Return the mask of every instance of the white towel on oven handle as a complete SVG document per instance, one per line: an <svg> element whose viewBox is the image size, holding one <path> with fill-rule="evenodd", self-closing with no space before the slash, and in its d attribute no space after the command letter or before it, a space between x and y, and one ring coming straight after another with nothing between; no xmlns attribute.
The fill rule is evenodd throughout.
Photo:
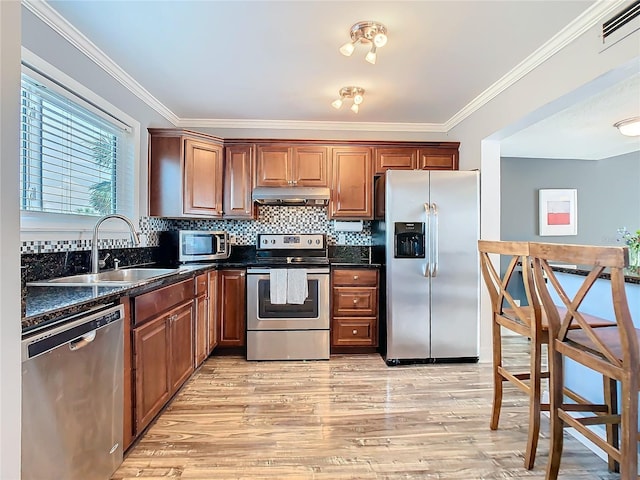
<svg viewBox="0 0 640 480"><path fill-rule="evenodd" d="M269 270L270 279L270 300L271 304L287 304L287 291L288 287L287 276L287 269L272 269Z"/></svg>
<svg viewBox="0 0 640 480"><path fill-rule="evenodd" d="M303 304L308 296L307 269L300 269L288 269L287 276L287 304Z"/></svg>

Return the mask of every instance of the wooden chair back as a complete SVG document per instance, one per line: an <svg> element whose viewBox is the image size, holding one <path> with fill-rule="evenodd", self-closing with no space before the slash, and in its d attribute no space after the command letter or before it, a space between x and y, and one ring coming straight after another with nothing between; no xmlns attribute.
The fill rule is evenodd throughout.
<svg viewBox="0 0 640 480"><path fill-rule="evenodd" d="M600 359L617 368L633 365L637 368L639 362L638 343L636 332L629 309L625 290L624 269L628 262L628 247L591 246L541 243L530 243L530 253L533 259L535 282L540 287L538 291L548 317L550 337L565 342L568 332L579 329L590 339L590 355L596 359ZM596 281L605 271L610 274L611 296L615 316L614 320L618 327L620 351L614 351L607 342L594 332L594 328L579 308L592 289ZM567 293L559 281L550 264L563 263L579 266L589 271L577 292L572 295ZM559 298L566 312L555 307L551 291Z"/></svg>
<svg viewBox="0 0 640 480"><path fill-rule="evenodd" d="M531 267L529 260L529 242L478 240L478 246L482 276L490 297L494 314L504 315L507 308L521 322L532 328L537 328L531 321L532 317L540 322L540 315L531 315L531 310L536 309L540 310L541 306L536 295ZM514 275L518 271L518 267L522 267L522 277L526 298L529 305L528 308L517 303L508 290L509 285L520 280L514 280ZM506 271L501 275L492 262L491 255L510 256ZM538 332L541 326L537 324Z"/></svg>

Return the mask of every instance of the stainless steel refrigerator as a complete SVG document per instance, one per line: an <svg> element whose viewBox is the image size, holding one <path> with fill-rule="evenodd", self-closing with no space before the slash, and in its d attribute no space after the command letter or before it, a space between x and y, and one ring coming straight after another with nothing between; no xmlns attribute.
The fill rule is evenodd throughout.
<svg viewBox="0 0 640 480"><path fill-rule="evenodd" d="M477 248L479 233L479 173L475 171L454 171L388 170L385 176L385 216L384 225L386 272L386 363L394 366L405 360L420 360L477 361L479 353L479 266Z"/></svg>

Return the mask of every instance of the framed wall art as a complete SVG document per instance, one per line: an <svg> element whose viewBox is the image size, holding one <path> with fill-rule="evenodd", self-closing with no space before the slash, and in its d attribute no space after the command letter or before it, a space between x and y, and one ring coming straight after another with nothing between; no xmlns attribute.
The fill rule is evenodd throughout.
<svg viewBox="0 0 640 480"><path fill-rule="evenodd" d="M577 189L539 189L539 236L556 236L577 235Z"/></svg>

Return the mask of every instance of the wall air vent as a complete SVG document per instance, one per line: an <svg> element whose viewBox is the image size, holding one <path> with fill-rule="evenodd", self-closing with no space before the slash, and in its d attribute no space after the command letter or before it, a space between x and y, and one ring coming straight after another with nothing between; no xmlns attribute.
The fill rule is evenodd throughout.
<svg viewBox="0 0 640 480"><path fill-rule="evenodd" d="M640 28L640 0L634 2L611 18L603 23L602 28L602 37L603 43L608 47L629 35Z"/></svg>

